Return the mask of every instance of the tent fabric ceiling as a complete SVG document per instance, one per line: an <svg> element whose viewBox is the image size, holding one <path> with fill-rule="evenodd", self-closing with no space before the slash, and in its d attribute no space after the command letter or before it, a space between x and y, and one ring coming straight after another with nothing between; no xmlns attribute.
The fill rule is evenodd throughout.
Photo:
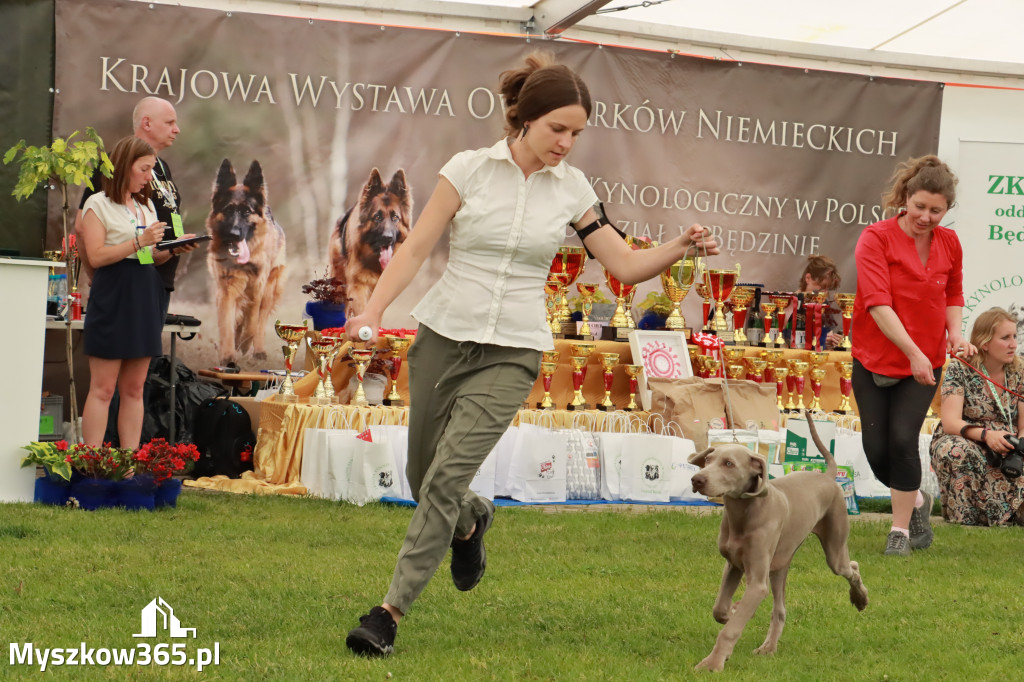
<svg viewBox="0 0 1024 682"><path fill-rule="evenodd" d="M866 51L878 55L879 61L892 61L894 55L903 55L902 63L913 65L915 61L929 68L941 67L942 60L963 60L986 63L986 67L971 69L1015 76L1024 75L1024 41L1019 40L1013 27L1024 27L1024 0L860 0L856 2L829 0L669 0L656 4L633 0L611 0L597 14L583 19L564 35L570 38L574 29L622 27L624 33L641 33L649 36L672 35L672 29L687 31L687 36L712 35L723 44L723 57L729 57L726 38L733 36L737 45L761 45L775 41L828 50L833 48L842 60L852 52ZM555 0L456 0L463 5L489 6L526 14L536 12ZM583 6L586 0L576 0L575 4Z"/></svg>

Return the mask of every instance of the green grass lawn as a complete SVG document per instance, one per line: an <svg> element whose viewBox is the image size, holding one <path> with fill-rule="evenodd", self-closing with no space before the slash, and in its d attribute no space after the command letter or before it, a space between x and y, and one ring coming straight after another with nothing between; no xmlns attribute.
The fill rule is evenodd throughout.
<svg viewBox="0 0 1024 682"><path fill-rule="evenodd" d="M91 512L24 504L0 504L0 629L8 654L0 668L0 679L42 679L37 666L11 665L9 646L32 642L37 648L122 648L185 641L188 653L219 644L220 663L199 673L187 666L49 667L47 679L405 680L700 680L691 668L709 652L720 627L710 615L723 564L715 546L719 517L661 508L600 508L554 513L537 508L500 508L487 539L489 566L485 579L472 593L459 593L450 582L447 560L399 629L395 655L383 661L352 658L343 640L360 615L383 598L411 509L378 505L361 508L319 500L206 493L185 490L177 510L135 513L113 510ZM788 623L774 658L751 655L766 634L771 602L767 599L747 627L722 677L733 680L1020 680L1024 666L1024 529L990 529L937 525L934 546L907 559L882 557L887 523L861 520L853 524L849 547L869 590L871 604L861 614L849 603L847 582L831 574L814 538L797 553L788 583ZM197 628L195 640L139 639L141 609L158 595L172 606L183 627Z"/></svg>

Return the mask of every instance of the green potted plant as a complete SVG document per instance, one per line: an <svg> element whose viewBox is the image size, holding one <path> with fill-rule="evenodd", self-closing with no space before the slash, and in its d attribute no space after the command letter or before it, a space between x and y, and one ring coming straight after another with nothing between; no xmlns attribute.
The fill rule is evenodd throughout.
<svg viewBox="0 0 1024 682"><path fill-rule="evenodd" d="M325 273L323 277L316 277L302 287L302 292L310 296L312 300L307 302L305 310L307 314L313 321L314 330L322 330L329 327L343 327L346 320L345 310L346 304L349 299L345 283L338 278L332 277Z"/></svg>
<svg viewBox="0 0 1024 682"><path fill-rule="evenodd" d="M98 166L106 177L112 177L113 166L104 150L102 140L92 127L86 127L85 139L73 140L80 133L76 131L64 138L58 137L48 146L39 147L28 145L23 139L6 151L3 161L8 165L20 155L18 179L12 194L20 201L29 197L41 186L59 188L61 195L63 246L66 268L69 277L76 272L75 262L77 252L69 238L68 221L70 209L68 198L68 185L80 186L84 184L92 188L90 177ZM66 318L66 353L69 377L70 415L75 442L79 441L78 411L74 378L70 313ZM77 282L70 282L71 290L75 290Z"/></svg>
<svg viewBox="0 0 1024 682"><path fill-rule="evenodd" d="M34 501L54 505L63 505L68 501L72 471L72 466L68 458L68 441L60 440L49 442L33 442L21 447L29 452L21 461L22 468L40 466L44 469L45 475L36 479L34 486Z"/></svg>

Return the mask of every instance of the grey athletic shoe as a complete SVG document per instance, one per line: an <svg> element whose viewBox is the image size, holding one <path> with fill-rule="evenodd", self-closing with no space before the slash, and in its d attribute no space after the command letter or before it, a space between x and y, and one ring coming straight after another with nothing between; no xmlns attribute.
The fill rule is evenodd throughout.
<svg viewBox="0 0 1024 682"><path fill-rule="evenodd" d="M913 509L911 516L909 525L910 537L910 546L913 550L924 549L928 548L932 543L934 535L930 522L929 517L931 513L933 504L933 496L922 491L924 502L921 507Z"/></svg>
<svg viewBox="0 0 1024 682"><path fill-rule="evenodd" d="M910 538L898 531L890 531L887 538L886 548L884 552L885 556L910 556L912 551L910 545Z"/></svg>

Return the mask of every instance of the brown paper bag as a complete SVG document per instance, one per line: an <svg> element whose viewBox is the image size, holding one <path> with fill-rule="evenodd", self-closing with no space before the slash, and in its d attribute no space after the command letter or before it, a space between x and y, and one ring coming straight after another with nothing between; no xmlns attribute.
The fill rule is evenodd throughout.
<svg viewBox="0 0 1024 682"><path fill-rule="evenodd" d="M776 385L772 383L764 383L760 384L747 380L728 380L728 400L731 405L731 413L732 421L730 428L741 429L754 428L761 429L778 430L780 417L777 407L777 398Z"/></svg>
<svg viewBox="0 0 1024 682"><path fill-rule="evenodd" d="M651 412L660 414L666 422L675 421L680 427L685 438L693 441L698 452L707 447L707 428L724 428L726 424L726 409L720 380L691 377L679 379L648 378L648 386L652 392L651 405Z"/></svg>

